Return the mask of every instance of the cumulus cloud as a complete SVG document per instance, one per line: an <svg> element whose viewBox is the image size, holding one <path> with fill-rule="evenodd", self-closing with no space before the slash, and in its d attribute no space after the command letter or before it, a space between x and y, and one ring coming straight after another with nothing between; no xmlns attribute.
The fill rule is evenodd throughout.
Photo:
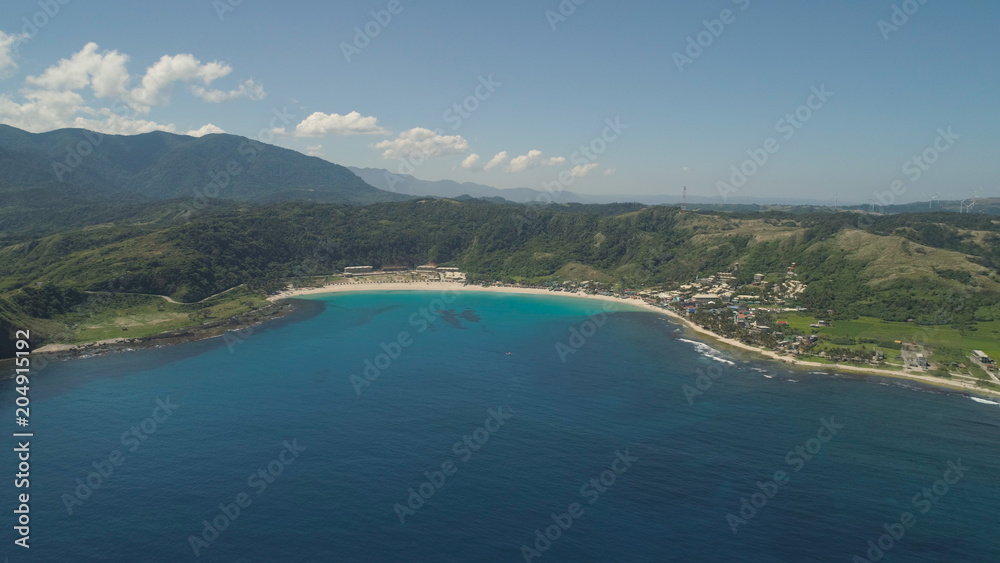
<svg viewBox="0 0 1000 563"><path fill-rule="evenodd" d="M541 166L557 166L565 163L566 159L562 157L543 158L540 150L530 150L526 155L522 155L512 158L508 166L508 171L516 173L521 172Z"/></svg>
<svg viewBox="0 0 1000 563"><path fill-rule="evenodd" d="M581 178L585 177L591 172L598 168L598 163L591 163L584 165L580 165L573 167L570 171L570 175L574 177Z"/></svg>
<svg viewBox="0 0 1000 563"><path fill-rule="evenodd" d="M208 102L215 103L220 103L242 98L246 98L257 101L263 99L266 95L264 89L253 81L253 79L249 79L241 83L237 89L226 91L215 89L207 89L204 87L196 85L192 86L191 90L194 95Z"/></svg>
<svg viewBox="0 0 1000 563"><path fill-rule="evenodd" d="M188 131L186 135L197 137L201 137L209 134L226 133L223 129L211 123L209 123L197 129Z"/></svg>
<svg viewBox="0 0 1000 563"><path fill-rule="evenodd" d="M323 144L318 144L316 145L306 146L307 153L306 154L310 156L321 157L322 153Z"/></svg>
<svg viewBox="0 0 1000 563"><path fill-rule="evenodd" d="M98 45L92 42L86 44L82 50L74 54L68 59L62 59L55 65L48 68L40 75L26 77L26 84L48 90L79 90L90 86L97 98L110 98L122 95L127 91L129 76L126 66L129 59L126 55L113 51L97 52Z"/></svg>
<svg viewBox="0 0 1000 563"><path fill-rule="evenodd" d="M295 134L299 137L314 137L333 134L338 135L367 134L382 134L387 132L377 124L377 118L373 116L363 116L356 110L346 115L333 114L326 114L316 111L296 126Z"/></svg>
<svg viewBox="0 0 1000 563"><path fill-rule="evenodd" d="M231 73L232 68L224 63L216 61L203 64L191 54L179 54L173 56L165 55L147 69L140 82L140 86L132 90L129 97L132 106L141 113L147 113L151 107L169 102L173 84L177 82L188 82L201 81L203 85L207 86L215 80Z"/></svg>
<svg viewBox="0 0 1000 563"><path fill-rule="evenodd" d="M506 163L509 157L507 151L501 151L494 156L485 166L485 170L489 170L495 167Z"/></svg>
<svg viewBox="0 0 1000 563"><path fill-rule="evenodd" d="M431 158L464 153L469 150L468 142L460 136L445 136L428 129L418 127L400 133L396 139L382 141L373 145L375 149L383 150L383 158L388 159L395 159L411 157Z"/></svg>
<svg viewBox="0 0 1000 563"><path fill-rule="evenodd" d="M96 113L104 119L94 119L82 117L77 117L67 126L92 130L106 134L123 135L133 135L157 131L163 131L173 133L177 132L176 126L172 123L163 124L150 120L136 119L119 115L102 108Z"/></svg>
<svg viewBox="0 0 1000 563"><path fill-rule="evenodd" d="M606 176L610 176L616 173L617 169L615 168L608 168L604 170L603 174Z"/></svg>
<svg viewBox="0 0 1000 563"><path fill-rule="evenodd" d="M18 103L6 96L0 96L0 122L24 129L35 131L41 131L70 126L72 117L81 111L84 106L83 99L78 93L70 91L61 91L34 90L23 92L25 103Z"/></svg>
<svg viewBox="0 0 1000 563"><path fill-rule="evenodd" d="M480 164L480 155L473 153L461 162L461 167L465 169L475 171L480 171L484 169Z"/></svg>
<svg viewBox="0 0 1000 563"><path fill-rule="evenodd" d="M129 57L115 50L100 51L97 43L89 42L79 51L47 68L40 74L27 77L17 97L11 94L0 95L0 123L38 132L67 127L81 127L112 134L135 134L158 130L176 132L176 125L136 117L150 112L151 107L168 103L175 82L191 83L194 95L208 102L221 102L238 98L261 99L265 94L263 88L249 79L233 90L208 89L212 82L229 74L232 68L218 61L203 63L190 54L166 55L147 68L136 88L130 88L131 77L127 68ZM17 67L10 58L11 46L19 38L0 33L0 71ZM84 100L87 88L97 100L115 98L110 107L89 107ZM204 134L222 131L206 126L188 133Z"/></svg>
<svg viewBox="0 0 1000 563"><path fill-rule="evenodd" d="M18 67L14 58L14 49L17 42L25 37L25 35L19 34L6 34L0 30L0 78L5 78L13 74Z"/></svg>

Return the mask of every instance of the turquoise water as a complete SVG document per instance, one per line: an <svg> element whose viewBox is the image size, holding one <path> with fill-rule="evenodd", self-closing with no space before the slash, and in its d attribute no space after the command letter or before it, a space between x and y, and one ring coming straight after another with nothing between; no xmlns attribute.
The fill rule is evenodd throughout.
<svg viewBox="0 0 1000 563"><path fill-rule="evenodd" d="M882 539L882 561L996 561L1000 556L997 519L1000 503L1000 406L888 380L798 372L713 351L672 334L676 326L657 314L621 309L591 318L602 303L569 298L467 293L442 297L437 293L342 294L309 300L297 316L224 339L50 364L32 379L31 550L13 546L14 487L9 479L1 508L8 517L2 554L16 561L770 561L853 561ZM4 380L0 419L13 421L13 383ZM13 453L3 466L14 473ZM968 469L949 472L949 462Z"/></svg>

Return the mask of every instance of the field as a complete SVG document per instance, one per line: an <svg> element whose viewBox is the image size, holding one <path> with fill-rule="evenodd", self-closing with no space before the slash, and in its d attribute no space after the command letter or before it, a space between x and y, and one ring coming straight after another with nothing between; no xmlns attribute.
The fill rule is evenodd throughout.
<svg viewBox="0 0 1000 563"><path fill-rule="evenodd" d="M95 303L57 319L67 324L68 329L57 342L73 344L117 338L142 338L168 331L193 327L209 322L223 320L261 307L267 303L266 298L240 288L198 304L180 304L170 303L160 297L150 296L121 295L110 298L111 303Z"/></svg>
<svg viewBox="0 0 1000 563"><path fill-rule="evenodd" d="M933 354L936 348L940 351L936 357L930 356L931 361L952 361L969 364L967 357L976 349L982 350L988 355L995 358L1000 357L1000 321L980 322L975 325L976 330L962 332L949 326L922 326L911 323L889 322L864 316L854 320L833 321L831 327L810 328L809 324L815 324L818 319L811 316L794 313L779 313L776 318L787 321L789 326L806 334L814 333L831 337L864 338L886 341L914 342L928 347ZM885 353L888 362L899 362L895 358L900 349L877 348ZM838 346L830 343L823 343L819 349ZM874 344L864 344L869 350ZM859 348L860 344L846 347Z"/></svg>

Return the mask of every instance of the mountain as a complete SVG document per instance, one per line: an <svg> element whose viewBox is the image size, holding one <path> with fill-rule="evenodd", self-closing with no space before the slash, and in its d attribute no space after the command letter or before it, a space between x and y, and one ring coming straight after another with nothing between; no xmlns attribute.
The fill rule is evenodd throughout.
<svg viewBox="0 0 1000 563"><path fill-rule="evenodd" d="M513 203L548 202L551 198L546 191L527 188L501 188L470 182L461 183L450 180L422 180L408 174L397 174L385 169L347 167L369 184L382 190L408 195L456 198L465 195L477 198L500 198ZM709 205L718 210L726 210L728 206L789 207L799 206L809 208L837 206L836 200L809 199L805 198L750 196L731 197L725 200L718 196L712 197L689 195L687 199L689 204ZM616 193L608 195L582 194L564 190L553 200L557 203L605 204L627 202L635 202L650 205L681 205L681 186L668 193L638 194L626 194ZM914 209L915 213L924 209Z"/></svg>
<svg viewBox="0 0 1000 563"><path fill-rule="evenodd" d="M908 213L947 212L970 214L1000 215L1000 198L992 197L977 197L964 200L938 200L915 202L905 204L883 205L875 204L874 212L889 214ZM872 208L871 203L850 207L854 209L867 211Z"/></svg>
<svg viewBox="0 0 1000 563"><path fill-rule="evenodd" d="M505 189L469 182L461 183L450 180L441 180L437 181L421 180L409 174L397 174L384 169L347 167L354 173L369 184L382 190L415 196L428 196L444 198L456 198L466 195L476 198L501 198L511 203L548 202L551 197L545 191L528 188L511 188ZM570 191L563 191L554 200L559 203L594 203L592 198L580 196Z"/></svg>
<svg viewBox="0 0 1000 563"><path fill-rule="evenodd" d="M0 194L15 193L30 188L40 201L69 198L71 203L107 200L122 202L206 197L259 202L296 200L328 203L363 204L404 200L410 198L373 188L344 167L291 150L228 134L215 134L197 137L158 132L130 136L101 134L81 129L63 129L37 134L0 124Z"/></svg>

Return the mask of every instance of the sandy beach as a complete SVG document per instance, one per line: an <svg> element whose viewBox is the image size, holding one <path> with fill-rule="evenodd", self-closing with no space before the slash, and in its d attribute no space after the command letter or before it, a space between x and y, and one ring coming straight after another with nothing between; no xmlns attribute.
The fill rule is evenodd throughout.
<svg viewBox="0 0 1000 563"><path fill-rule="evenodd" d="M631 306L667 316L704 339L758 355L781 363L788 367L809 368L834 372L846 372L909 380L952 390L1000 398L1000 392L981 388L970 382L952 379L948 380L928 375L869 367L802 361L790 356L752 346L736 340L720 336L697 325L673 311L649 304L638 298L621 298L601 295L555 292L543 289L503 286L486 287L461 283L433 281L429 282L391 283L369 282L340 282L314 288L290 289L268 297L273 301L290 298L347 292L432 291L467 291L510 294L525 294L598 300Z"/></svg>

